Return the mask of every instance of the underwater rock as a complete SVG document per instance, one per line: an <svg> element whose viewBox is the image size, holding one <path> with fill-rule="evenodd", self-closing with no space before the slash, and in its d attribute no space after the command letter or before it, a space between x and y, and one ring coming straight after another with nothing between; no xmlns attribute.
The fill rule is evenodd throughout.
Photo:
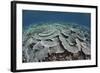
<svg viewBox="0 0 100 73"><path fill-rule="evenodd" d="M89 56L91 55L90 40L90 32L83 27L83 25L81 28L81 26L77 24L77 25L65 23L50 23L52 24L44 23L46 24L37 25L37 24L29 27L27 30L23 31L23 37L22 41L23 45L22 48L23 46L23 54L22 52L23 56L23 62L39 62L47 60L44 58L48 58L48 60L54 59L55 61L56 59L57 58L53 57L49 59L48 56L49 58L48 54L51 54L52 56L52 53L59 54L65 53L63 54L67 55L65 54L70 53L70 56L66 56L66 58L58 59L61 60L73 60L71 59L75 56L76 58L74 59L84 59L84 57L80 57L84 55L76 55L80 52L83 52L85 56L86 55L90 55ZM72 58L71 54L75 54ZM66 53L63 52L68 52Z"/></svg>

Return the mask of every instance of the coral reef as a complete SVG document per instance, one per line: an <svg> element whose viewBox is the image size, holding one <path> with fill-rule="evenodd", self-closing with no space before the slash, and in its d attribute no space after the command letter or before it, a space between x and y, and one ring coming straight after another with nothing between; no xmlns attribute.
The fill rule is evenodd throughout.
<svg viewBox="0 0 100 73"><path fill-rule="evenodd" d="M23 30L23 35L22 44L23 42L22 48L23 46L22 51L22 60L24 63L27 62L38 62L53 61L57 61L74 60L82 60L91 59L91 49L90 44L91 46L90 38L91 40L90 34L90 30L84 26L76 24L62 23L44 23L46 24L42 23L44 24L35 24L31 26L26 30Z"/></svg>

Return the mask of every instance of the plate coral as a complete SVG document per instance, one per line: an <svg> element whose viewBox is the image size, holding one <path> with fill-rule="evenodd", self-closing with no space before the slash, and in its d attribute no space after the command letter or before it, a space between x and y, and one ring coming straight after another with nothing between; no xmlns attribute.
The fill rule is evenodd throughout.
<svg viewBox="0 0 100 73"><path fill-rule="evenodd" d="M31 25L28 29L24 30L22 34L23 34L22 41L22 60L24 63L31 62L40 62L55 61L59 61L76 60L84 60L91 59L91 46L90 48L91 42L90 31L87 27L80 25L72 23L40 23L42 24L37 24Z"/></svg>

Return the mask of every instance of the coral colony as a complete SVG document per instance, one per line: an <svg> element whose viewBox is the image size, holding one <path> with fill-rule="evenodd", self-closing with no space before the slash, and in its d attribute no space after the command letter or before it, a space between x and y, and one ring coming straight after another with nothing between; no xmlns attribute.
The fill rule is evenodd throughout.
<svg viewBox="0 0 100 73"><path fill-rule="evenodd" d="M91 59L91 46L90 48L91 43L90 30L84 26L79 26L81 25L70 23L72 24L66 23L42 23L40 24L35 24L29 27L27 30L23 31L22 44L23 42L22 47L23 47L22 50L22 59L23 63L32 62L40 62L57 61L61 61L78 60L86 60Z"/></svg>

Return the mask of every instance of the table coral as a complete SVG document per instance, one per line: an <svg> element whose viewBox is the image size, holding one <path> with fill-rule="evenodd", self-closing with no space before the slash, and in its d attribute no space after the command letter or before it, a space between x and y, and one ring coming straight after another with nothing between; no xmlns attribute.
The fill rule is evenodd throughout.
<svg viewBox="0 0 100 73"><path fill-rule="evenodd" d="M22 58L23 62L39 62L52 61L75 60L79 60L83 59L83 60L92 58L91 57L91 49L90 45L91 45L90 39L91 41L90 34L90 30L84 26L79 25L77 24L61 23L44 23L39 25L37 24L35 24L29 27L27 30L23 31L23 37L22 42L23 44L22 48L23 46L23 51L22 55L23 54Z"/></svg>

